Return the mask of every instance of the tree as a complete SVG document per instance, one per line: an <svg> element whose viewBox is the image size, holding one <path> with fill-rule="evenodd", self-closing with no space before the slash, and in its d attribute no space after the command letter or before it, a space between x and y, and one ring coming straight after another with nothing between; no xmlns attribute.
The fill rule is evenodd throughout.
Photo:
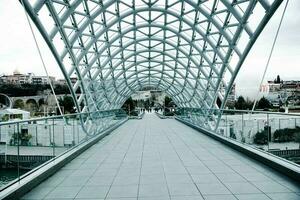
<svg viewBox="0 0 300 200"><path fill-rule="evenodd" d="M299 143L299 150L300 148L300 132L296 132L298 133L295 133L295 142Z"/></svg>
<svg viewBox="0 0 300 200"><path fill-rule="evenodd" d="M69 113L74 113L75 111L74 106L75 108L75 105L72 97L68 96L64 96L63 98L59 99L59 103L61 107L62 105L64 108L64 112Z"/></svg>
<svg viewBox="0 0 300 200"><path fill-rule="evenodd" d="M281 80L279 75L277 75L277 77L274 81L274 83L281 83Z"/></svg>
<svg viewBox="0 0 300 200"><path fill-rule="evenodd" d="M164 103L166 107L171 107L172 105L171 104L172 100L169 96L165 96Z"/></svg>
<svg viewBox="0 0 300 200"><path fill-rule="evenodd" d="M128 115L129 113L129 109L130 111L131 113L134 109L135 111L135 105L136 107L134 100L133 102L132 97L129 97L125 102L122 107L127 113Z"/></svg>
<svg viewBox="0 0 300 200"><path fill-rule="evenodd" d="M230 109L234 109L235 106L235 102L233 101L227 101L225 105L226 108Z"/></svg>
<svg viewBox="0 0 300 200"><path fill-rule="evenodd" d="M234 107L239 110L243 110L252 109L253 103L248 97L246 100L245 100L243 96L239 96L236 102L235 103Z"/></svg>
<svg viewBox="0 0 300 200"><path fill-rule="evenodd" d="M272 108L272 106L270 102L264 97L263 97L258 101L257 108L260 109L267 109Z"/></svg>
<svg viewBox="0 0 300 200"><path fill-rule="evenodd" d="M23 100L19 99L15 101L13 107L14 108L24 109L25 105Z"/></svg>
<svg viewBox="0 0 300 200"><path fill-rule="evenodd" d="M236 102L235 103L235 108L239 110L244 110L246 106L246 102L243 96L239 96Z"/></svg>
<svg viewBox="0 0 300 200"><path fill-rule="evenodd" d="M264 130L259 132L258 131L254 137L254 143L256 144L263 145L268 143L268 133L267 129Z"/></svg>
<svg viewBox="0 0 300 200"><path fill-rule="evenodd" d="M70 91L67 85L56 85L54 89L55 93L59 95L60 94L70 94Z"/></svg>

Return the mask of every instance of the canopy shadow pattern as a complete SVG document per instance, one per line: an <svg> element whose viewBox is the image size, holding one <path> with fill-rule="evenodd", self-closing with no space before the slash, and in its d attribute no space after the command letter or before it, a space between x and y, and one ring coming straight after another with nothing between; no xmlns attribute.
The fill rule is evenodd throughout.
<svg viewBox="0 0 300 200"><path fill-rule="evenodd" d="M67 82L76 105L78 112L117 109L136 91L147 87L156 88L166 92L180 108L200 108L206 121L209 116L209 123L205 123L208 128L212 129L216 127L221 114L211 114L207 110L223 108L231 88L240 69L251 48L264 28L283 0L20 0L51 50ZM80 88L81 93L78 97L74 92ZM75 83L70 80L74 77L78 78Z"/></svg>

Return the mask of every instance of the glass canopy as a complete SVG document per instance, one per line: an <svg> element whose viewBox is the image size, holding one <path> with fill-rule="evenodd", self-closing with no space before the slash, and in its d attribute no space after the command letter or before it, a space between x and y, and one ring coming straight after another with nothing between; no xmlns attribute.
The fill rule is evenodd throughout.
<svg viewBox="0 0 300 200"><path fill-rule="evenodd" d="M136 91L147 87L156 88L167 93L179 107L200 108L204 110L223 108L236 76L252 46L263 29L283 0L34 0L20 0L27 12L41 33L56 59L69 85L78 110L80 112L80 104L84 104L83 111L93 111L120 108L125 101L129 97ZM81 91L80 97L75 96L75 92L79 87ZM70 78L77 78L76 83L72 84Z"/></svg>

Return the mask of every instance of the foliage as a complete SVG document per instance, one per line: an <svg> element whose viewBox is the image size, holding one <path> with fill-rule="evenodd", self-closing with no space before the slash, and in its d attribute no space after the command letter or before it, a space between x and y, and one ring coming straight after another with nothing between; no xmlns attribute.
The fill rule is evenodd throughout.
<svg viewBox="0 0 300 200"><path fill-rule="evenodd" d="M258 131L254 137L254 143L256 144L263 145L268 143L268 130L266 129L264 130L259 132Z"/></svg>
<svg viewBox="0 0 300 200"><path fill-rule="evenodd" d="M174 105L171 105L172 99L170 97L166 96L165 95L164 103L166 107L170 107Z"/></svg>
<svg viewBox="0 0 300 200"><path fill-rule="evenodd" d="M17 145L19 142L19 144L27 146L28 144L28 143L32 137L32 135L26 132L22 133L23 132L19 133L19 139L18 137L18 133L14 133L12 136L11 140L10 141L10 145Z"/></svg>
<svg viewBox="0 0 300 200"><path fill-rule="evenodd" d="M15 101L13 107L14 108L24 109L25 105L23 100L19 99Z"/></svg>
<svg viewBox="0 0 300 200"><path fill-rule="evenodd" d="M298 137L300 134L300 127L295 127L297 128L289 128L279 129L274 132L274 142L285 142L296 141L294 140L299 139L299 143L300 141L300 137L298 138Z"/></svg>
<svg viewBox="0 0 300 200"><path fill-rule="evenodd" d="M277 75L277 77L274 81L274 83L281 83L281 80L279 75Z"/></svg>
<svg viewBox="0 0 300 200"><path fill-rule="evenodd" d="M40 99L38 102L38 105L41 106L45 104L45 103L44 99Z"/></svg>
<svg viewBox="0 0 300 200"><path fill-rule="evenodd" d="M300 132L296 132L298 133L295 133L295 142L299 143L299 150L300 148Z"/></svg>
<svg viewBox="0 0 300 200"><path fill-rule="evenodd" d="M132 97L131 97L127 99L124 104L123 103L122 109L126 111L127 114L129 114L129 109L131 113L133 111L134 111L136 106L136 102L134 101L133 101Z"/></svg>
<svg viewBox="0 0 300 200"><path fill-rule="evenodd" d="M25 84L21 85L9 84L1 84L0 87L0 93L3 93L8 95L9 96L13 96L17 97L22 96L33 96L37 95L38 91L42 91L48 89L49 89L49 87L42 85L44 86L37 85Z"/></svg>
<svg viewBox="0 0 300 200"><path fill-rule="evenodd" d="M75 105L72 97L68 96L64 96L63 98L59 99L59 103L61 107L62 105L64 108L64 112L67 113L74 113L75 111L74 106L75 108Z"/></svg>
<svg viewBox="0 0 300 200"><path fill-rule="evenodd" d="M3 115L0 121L4 122L2 121L8 121L9 120L9 116L8 115L4 115L4 117Z"/></svg>
<svg viewBox="0 0 300 200"><path fill-rule="evenodd" d="M70 94L70 91L67 85L56 85L54 89L55 93L58 94Z"/></svg>
<svg viewBox="0 0 300 200"><path fill-rule="evenodd" d="M252 109L253 103L252 101L247 98L246 101L243 96L239 96L236 102L235 103L235 108L239 110L243 110Z"/></svg>
<svg viewBox="0 0 300 200"><path fill-rule="evenodd" d="M27 133L28 134L22 134L20 139L22 140L29 141L32 137L32 135Z"/></svg>
<svg viewBox="0 0 300 200"><path fill-rule="evenodd" d="M272 106L270 102L264 97L263 97L258 101L257 108L260 109L267 109L272 108Z"/></svg>
<svg viewBox="0 0 300 200"><path fill-rule="evenodd" d="M0 93L3 93L9 96L15 97L26 96L34 96L38 95L44 91L47 90L51 90L50 85L27 84L18 85L14 84L0 84ZM55 85L54 90L57 95L62 94L70 94L70 91L67 85ZM76 93L80 93L80 89L79 88L76 92Z"/></svg>
<svg viewBox="0 0 300 200"><path fill-rule="evenodd" d="M227 101L225 105L225 108L230 109L234 109L235 105L235 102L231 101Z"/></svg>
<svg viewBox="0 0 300 200"><path fill-rule="evenodd" d="M172 109L166 108L165 107L163 114L163 115L168 116L174 116L174 112L172 111L170 110Z"/></svg>
<svg viewBox="0 0 300 200"><path fill-rule="evenodd" d="M148 108L151 107L150 100L148 98L145 102L144 100L144 106L146 109L150 109Z"/></svg>

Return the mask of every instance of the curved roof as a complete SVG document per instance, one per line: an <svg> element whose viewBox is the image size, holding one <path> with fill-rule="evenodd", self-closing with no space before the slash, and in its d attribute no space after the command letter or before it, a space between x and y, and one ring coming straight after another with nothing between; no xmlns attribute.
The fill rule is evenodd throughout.
<svg viewBox="0 0 300 200"><path fill-rule="evenodd" d="M31 18L37 26L53 53L76 99L75 92L80 86L82 93L76 102L78 110L82 102L89 111L118 108L136 91L148 87L156 88L164 91L171 96L179 107L194 107L206 109L223 107L229 91L242 64L255 41L273 14L280 5L283 0L130 0L39 0L33 1L23 0L24 5ZM73 85L69 77L78 77L78 81Z"/></svg>

